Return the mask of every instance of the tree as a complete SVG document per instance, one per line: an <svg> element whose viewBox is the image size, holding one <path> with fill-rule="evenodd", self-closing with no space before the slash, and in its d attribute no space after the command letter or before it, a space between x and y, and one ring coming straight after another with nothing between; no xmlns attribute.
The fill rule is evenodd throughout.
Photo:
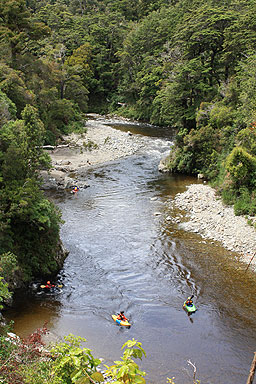
<svg viewBox="0 0 256 384"><path fill-rule="evenodd" d="M29 279L34 275L48 274L57 270L56 255L58 249L59 235L60 212L45 198L40 190L40 179L38 171L49 167L50 163L48 155L44 153L41 145L43 140L44 130L43 124L38 117L38 111L28 104L22 113L23 120L19 120L5 124L0 131L0 191L1 205L0 216L1 220L0 233L0 253L8 252L10 251L17 255L18 262L21 267L24 279Z"/></svg>

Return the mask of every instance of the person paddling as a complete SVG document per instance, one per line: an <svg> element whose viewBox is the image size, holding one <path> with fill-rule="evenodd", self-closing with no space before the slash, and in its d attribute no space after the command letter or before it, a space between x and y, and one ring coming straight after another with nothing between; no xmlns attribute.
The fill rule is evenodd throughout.
<svg viewBox="0 0 256 384"><path fill-rule="evenodd" d="M75 186L73 188L73 193L77 193L79 191L79 187Z"/></svg>
<svg viewBox="0 0 256 384"><path fill-rule="evenodd" d="M117 315L117 319L123 321L128 321L128 320L124 314L124 311L122 311Z"/></svg>
<svg viewBox="0 0 256 384"><path fill-rule="evenodd" d="M193 296L189 297L188 297L185 303L185 305L189 306L190 307L194 306L193 305L193 301L192 300Z"/></svg>
<svg viewBox="0 0 256 384"><path fill-rule="evenodd" d="M46 286L45 284L45 288L51 289L52 288L56 286L53 284L52 285L50 281L47 281Z"/></svg>

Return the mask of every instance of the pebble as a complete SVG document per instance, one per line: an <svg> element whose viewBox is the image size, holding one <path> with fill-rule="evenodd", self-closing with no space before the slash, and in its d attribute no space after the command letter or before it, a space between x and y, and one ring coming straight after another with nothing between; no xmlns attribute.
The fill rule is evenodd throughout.
<svg viewBox="0 0 256 384"><path fill-rule="evenodd" d="M198 233L204 238L221 242L224 247L241 255L244 262L248 263L253 255L256 251L256 231L254 227L248 224L247 219L243 216L235 216L233 207L225 206L216 195L216 191L208 185L200 184L190 184L184 193L177 194L174 200L174 205L178 208L186 211L186 215L189 220L181 223L180 227L187 231ZM252 263L256 268L256 256ZM250 217L251 220L255 222L256 217Z"/></svg>

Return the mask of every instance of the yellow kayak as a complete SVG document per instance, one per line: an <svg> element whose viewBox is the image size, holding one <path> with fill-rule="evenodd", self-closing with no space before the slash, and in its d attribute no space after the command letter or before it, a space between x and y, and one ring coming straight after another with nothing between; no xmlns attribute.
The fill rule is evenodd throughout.
<svg viewBox="0 0 256 384"><path fill-rule="evenodd" d="M118 324L124 326L131 326L131 325L126 319L125 321L117 319L117 315L112 315L113 320Z"/></svg>

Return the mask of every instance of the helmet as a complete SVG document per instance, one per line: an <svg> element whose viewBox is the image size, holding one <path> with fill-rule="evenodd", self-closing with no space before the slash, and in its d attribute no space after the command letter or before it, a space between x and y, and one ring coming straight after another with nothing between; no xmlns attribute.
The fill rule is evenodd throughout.
<svg viewBox="0 0 256 384"><path fill-rule="evenodd" d="M119 312L122 314L124 314L124 311Z"/></svg>

